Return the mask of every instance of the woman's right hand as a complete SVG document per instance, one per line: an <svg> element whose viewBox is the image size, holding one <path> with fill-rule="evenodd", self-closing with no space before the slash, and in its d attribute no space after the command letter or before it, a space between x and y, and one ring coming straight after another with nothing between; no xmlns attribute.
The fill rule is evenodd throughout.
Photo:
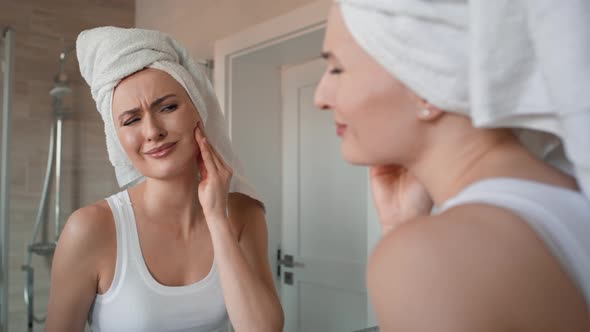
<svg viewBox="0 0 590 332"><path fill-rule="evenodd" d="M228 196L233 170L223 159L214 146L210 144L205 136L205 131L203 126L200 122L195 130L195 139L201 152L197 155L197 164L201 176L201 180L198 187L198 197L207 221L223 219L227 219Z"/></svg>
<svg viewBox="0 0 590 332"><path fill-rule="evenodd" d="M379 216L383 234L388 232L407 221L414 218L430 214L433 204L432 199L423 184L403 167L395 165L388 165L384 166L373 166L369 169L371 188L377 211Z"/></svg>

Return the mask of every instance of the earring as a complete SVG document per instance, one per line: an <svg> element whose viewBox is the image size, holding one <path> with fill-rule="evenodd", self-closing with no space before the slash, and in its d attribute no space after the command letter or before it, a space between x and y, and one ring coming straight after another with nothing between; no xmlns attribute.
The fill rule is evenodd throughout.
<svg viewBox="0 0 590 332"><path fill-rule="evenodd" d="M427 109L428 108L425 108L421 110L420 115L421 118L428 118L432 114L431 110Z"/></svg>

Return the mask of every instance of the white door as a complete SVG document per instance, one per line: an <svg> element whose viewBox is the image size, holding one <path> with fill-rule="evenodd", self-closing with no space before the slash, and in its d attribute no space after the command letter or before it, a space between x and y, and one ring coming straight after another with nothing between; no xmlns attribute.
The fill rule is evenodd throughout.
<svg viewBox="0 0 590 332"><path fill-rule="evenodd" d="M283 216L281 249L283 263L281 267L281 297L285 314L285 332L353 331L367 327L367 295L365 283L365 271L367 256L367 219L368 183L366 169L347 164L342 158L340 152L340 140L337 136L331 112L317 110L313 104L314 91L325 68L325 62L320 59L284 69L282 73L283 109ZM293 264L289 264L287 254L292 257Z"/></svg>

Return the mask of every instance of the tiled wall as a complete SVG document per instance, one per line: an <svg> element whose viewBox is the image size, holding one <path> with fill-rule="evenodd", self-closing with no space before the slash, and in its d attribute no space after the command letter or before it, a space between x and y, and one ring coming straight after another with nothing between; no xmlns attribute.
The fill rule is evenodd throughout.
<svg viewBox="0 0 590 332"><path fill-rule="evenodd" d="M16 29L14 100L14 111L12 117L12 139L10 149L11 175L10 246L10 276L9 331L26 331L25 306L23 298L24 275L20 268L24 261L25 246L31 238L46 166L52 109L49 92L58 69L58 56L63 47L73 44L79 31L97 26L110 25L129 27L134 25L135 0L0 0L0 25L10 25ZM72 113L64 122L63 135L62 186L63 219L80 206L96 201L118 191L113 172L107 157L102 123L87 86L80 76L74 51L68 54L66 70L74 92L66 101ZM36 297L35 302L38 315L44 316L46 310L49 285L49 262L35 257ZM53 225L49 229L49 238L53 237ZM36 325L35 331L42 331L42 325Z"/></svg>

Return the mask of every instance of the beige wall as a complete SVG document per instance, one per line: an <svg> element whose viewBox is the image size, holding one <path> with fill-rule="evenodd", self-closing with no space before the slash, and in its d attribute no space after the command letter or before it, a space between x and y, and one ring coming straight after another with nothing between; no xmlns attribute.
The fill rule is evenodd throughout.
<svg viewBox="0 0 590 332"><path fill-rule="evenodd" d="M168 33L177 39L188 48L193 56L202 59L212 59L214 42L227 36L300 7L316 1L314 0L168 0L164 1L158 0L136 0L136 14L135 18L137 27L158 30Z"/></svg>
<svg viewBox="0 0 590 332"><path fill-rule="evenodd" d="M0 25L12 25L16 30L14 101L14 110L12 118L12 140L10 150L11 175L10 274L9 331L26 331L23 293L24 275L20 268L24 261L25 244L30 241L40 196L47 158L50 124L52 111L49 93L58 67L58 56L64 44L72 44L80 30L102 25L134 26L134 0L0 0ZM74 92L67 102L73 114L64 121L62 186L63 214L64 219L76 208L100 199L117 191L114 173L107 158L102 124L87 86L80 77L75 53L71 52L67 61L67 73L70 78ZM36 305L38 314L44 315L47 302L50 262L36 257L34 261L36 281ZM51 239L54 234L52 225L49 233ZM35 331L41 331L42 327L36 326Z"/></svg>

